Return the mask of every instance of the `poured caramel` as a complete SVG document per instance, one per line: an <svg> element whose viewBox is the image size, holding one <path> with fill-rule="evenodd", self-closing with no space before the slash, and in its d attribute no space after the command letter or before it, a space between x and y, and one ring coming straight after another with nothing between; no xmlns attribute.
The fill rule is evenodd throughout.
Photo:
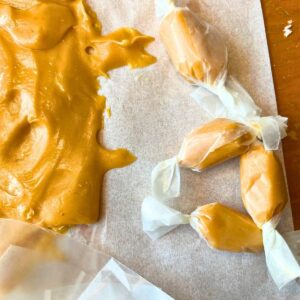
<svg viewBox="0 0 300 300"><path fill-rule="evenodd" d="M218 203L212 203L200 207L194 212L192 213L191 220L191 224L196 231L206 240L211 247L221 250L235 252L259 252L263 249L262 236L262 232L249 217L235 210Z"/></svg>
<svg viewBox="0 0 300 300"><path fill-rule="evenodd" d="M126 166L134 161L135 157L124 149L112 151L103 148L97 141L98 132L102 129L102 116L105 109L105 98L98 95L99 86L98 75L108 76L110 70L124 66L135 68L147 66L155 62L155 58L147 53L144 49L154 39L130 28L123 28L105 36L101 36L101 26L94 13L83 0L41 0L37 1L17 0L0 0L0 105L0 217L24 220L53 228L67 225L92 223L98 221L100 210L100 196L103 176L109 169Z"/></svg>
<svg viewBox="0 0 300 300"><path fill-rule="evenodd" d="M216 29L205 22L187 8L175 8L168 15L163 18L160 28L160 36L173 63L178 72L189 81L193 83L205 83L209 85L215 85L226 75L227 69L227 47L221 36Z"/></svg>
<svg viewBox="0 0 300 300"><path fill-rule="evenodd" d="M184 140L180 151L178 157L180 165L187 168L200 171L217 164L242 154L246 152L255 139L255 137L250 128L242 124L226 119L218 118L191 132Z"/></svg>
<svg viewBox="0 0 300 300"><path fill-rule="evenodd" d="M288 197L283 170L282 166L280 161L274 152L265 150L263 144L254 144L248 152L241 156L240 165L241 193L244 206L258 227L260 227L282 211L288 201Z"/></svg>

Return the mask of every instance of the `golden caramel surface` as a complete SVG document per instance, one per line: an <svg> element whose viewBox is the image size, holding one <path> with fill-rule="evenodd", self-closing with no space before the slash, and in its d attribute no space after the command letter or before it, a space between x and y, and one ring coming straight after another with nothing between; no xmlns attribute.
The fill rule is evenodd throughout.
<svg viewBox="0 0 300 300"><path fill-rule="evenodd" d="M254 144L248 152L241 156L240 165L241 192L244 205L256 224L260 227L282 211L288 201L288 197L283 170L282 166L280 161L274 152L265 150L263 144Z"/></svg>
<svg viewBox="0 0 300 300"><path fill-rule="evenodd" d="M250 128L245 125L226 119L218 118L192 131L184 140L178 156L180 165L191 169L200 171L232 158L238 156L247 151L255 139L255 137Z"/></svg>
<svg viewBox="0 0 300 300"><path fill-rule="evenodd" d="M175 67L180 74L189 81L193 83L205 83L209 85L214 85L227 73L227 48L221 36L215 28L200 20L198 16L186 8L175 8L168 15L163 18L160 28L160 36Z"/></svg>
<svg viewBox="0 0 300 300"><path fill-rule="evenodd" d="M145 67L155 62L155 58L147 53L144 49L154 39L131 28L122 28L105 36L101 36L101 26L94 12L89 8L84 0L0 0L0 168L0 217L24 220L53 228L59 228L66 225L94 223L99 219L102 178L106 171L113 168L126 166L134 161L135 157L124 149L109 151L97 142L98 131L102 129L102 117L105 107L105 98L98 95L99 85L97 76L108 76L107 72L115 68L126 66L132 68Z"/></svg>
<svg viewBox="0 0 300 300"><path fill-rule="evenodd" d="M259 252L263 249L262 236L262 232L248 216L223 205L219 203L212 203L200 207L194 212L192 214L191 224L196 231L206 240L211 247L221 250L235 252Z"/></svg>

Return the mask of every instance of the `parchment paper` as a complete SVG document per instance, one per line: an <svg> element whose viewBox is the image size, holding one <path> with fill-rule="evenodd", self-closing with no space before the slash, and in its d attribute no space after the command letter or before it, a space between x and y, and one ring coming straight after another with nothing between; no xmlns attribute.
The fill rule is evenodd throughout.
<svg viewBox="0 0 300 300"><path fill-rule="evenodd" d="M150 172L157 162L171 157L176 154L185 135L191 130L209 120L203 110L188 96L193 88L176 73L158 36L159 21L155 14L154 1L144 0L90 0L89 2L96 11L103 25L105 33L121 26L133 26L145 33L155 36L156 41L148 50L159 59L156 64L146 69L133 71L126 69L119 69L111 73L111 80L103 83L102 93L106 95L108 104L112 110L112 117L106 120L104 138L105 146L110 148L125 147L131 150L138 157L138 161L129 167L111 171L105 178L103 208L103 216L92 236L92 226L81 227L75 236L108 253L177 299L183 300L202 299L296 299L300 288L295 284L278 291L267 272L264 255L226 253L210 249L188 225L180 227L158 241L152 241L142 231L140 217L141 200L150 193ZM263 109L265 114L276 114L277 110L260 0L198 0L192 2L190 6L209 22L215 25L223 33L229 48L229 73L239 80ZM172 203L172 207L190 213L198 206L215 201L219 201L244 212L241 201L239 183L239 160L236 159L199 174L183 170L182 197ZM279 227L280 232L293 230L290 208L288 205Z"/></svg>

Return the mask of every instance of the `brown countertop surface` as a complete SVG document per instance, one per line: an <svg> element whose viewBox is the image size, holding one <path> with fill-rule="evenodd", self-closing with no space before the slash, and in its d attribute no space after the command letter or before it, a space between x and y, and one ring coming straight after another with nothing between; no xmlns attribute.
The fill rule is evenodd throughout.
<svg viewBox="0 0 300 300"><path fill-rule="evenodd" d="M288 136L284 139L283 144L284 156L292 208L295 229L300 229L300 24L300 0L261 0L264 14L266 28L272 68L279 113L283 116L289 117L289 125ZM289 20L292 20L292 34L286 38L283 34L283 28L287 25Z"/></svg>

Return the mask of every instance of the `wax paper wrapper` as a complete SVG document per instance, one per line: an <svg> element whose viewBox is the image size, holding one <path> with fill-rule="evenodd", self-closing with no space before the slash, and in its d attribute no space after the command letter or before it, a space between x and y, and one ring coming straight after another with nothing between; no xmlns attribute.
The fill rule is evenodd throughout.
<svg viewBox="0 0 300 300"><path fill-rule="evenodd" d="M210 249L190 226L181 226L157 241L153 241L142 231L140 211L143 199L151 190L150 172L158 162L174 156L187 133L212 119L189 95L194 89L175 70L158 35L160 21L156 15L154 1L138 0L89 0L102 22L104 33L125 25L135 27L142 32L155 36L156 41L147 49L158 58L158 62L146 69L138 70L119 69L112 72L110 80L101 80L103 89L99 92L107 96L107 105L111 107L112 117L105 120L103 142L108 148L124 147L130 150L139 158L134 164L126 168L110 171L105 178L100 221L95 225L79 227L71 232L74 237L108 253L145 278L168 293L173 298L182 300L215 299L299 299L300 288L296 284L286 287L279 291L267 271L264 253L259 255L228 253ZM217 0L190 1L190 7L208 22L216 26L223 35L228 47L229 65L229 73L241 83L262 110L264 115L277 115L276 103L260 0L237 0L233 1ZM184 213L190 213L198 206L217 201L245 213L241 199L239 176L239 160L235 159L198 174L185 169L181 171L181 197L168 203L171 207ZM289 204L283 214L277 230L282 234L293 230L291 211Z"/></svg>
<svg viewBox="0 0 300 300"><path fill-rule="evenodd" d="M195 86L194 90L191 95L195 100L210 115L214 118L223 117L231 119L243 123L252 128L256 131L256 135L263 141L264 145L267 150L278 150L281 139L286 136L286 127L287 118L270 116L266 117L261 116L262 111L255 103L253 99L238 81L232 76L227 76L228 54L228 49L225 40L220 32L214 25L206 22L204 18L196 14L185 5L181 6L174 0L156 0L157 16L161 17L160 36L163 43L175 68L187 81Z"/></svg>
<svg viewBox="0 0 300 300"><path fill-rule="evenodd" d="M1 235L0 248L0 298L6 300L15 299L29 300L39 299L52 300L59 299L74 300L113 299L117 300L128 299L149 299L169 300L173 299L156 287L128 268L123 265L113 258L103 253L86 246L66 236L55 234L30 224L12 220L0 219L0 231Z"/></svg>
<svg viewBox="0 0 300 300"><path fill-rule="evenodd" d="M207 169L239 156L249 150L249 147L257 140L254 131L250 128L240 123L237 123L227 119L216 119L200 128L195 129L186 136L183 141L177 156L158 163L153 169L151 174L152 194L154 197L161 200L174 198L180 196L180 189L181 183L180 168L187 168L197 172L205 172ZM224 149L233 145L237 146L232 152L228 153Z"/></svg>
<svg viewBox="0 0 300 300"><path fill-rule="evenodd" d="M286 234L292 237L286 241L275 229L280 218L279 214L262 226L262 236L266 261L269 272L278 288L280 289L300 276L299 257L300 249L299 240L300 236L296 236L297 230ZM199 214L204 220L209 220L208 223L213 224L218 221L211 215L206 215L202 211L201 207L197 208L191 215L183 214L167 206L157 199L148 196L144 199L141 210L143 230L152 240L156 240L175 229L180 225L190 224L200 236L202 238L206 239L210 248L218 248L204 237L203 232L209 233L210 229L204 225L199 219ZM257 244L252 245L248 244L249 248L244 244L238 251L247 252L245 251L256 252L262 251L257 247ZM229 229L225 230L227 226L220 220L218 220L220 229L224 229L223 234L219 234L219 238L226 242L226 235L230 234ZM235 221L234 227L235 229L242 225ZM234 237L233 233L231 228L231 234L230 238ZM213 205L219 204L217 203L210 203ZM244 228L241 232L245 232ZM219 224L224 224L223 227Z"/></svg>

